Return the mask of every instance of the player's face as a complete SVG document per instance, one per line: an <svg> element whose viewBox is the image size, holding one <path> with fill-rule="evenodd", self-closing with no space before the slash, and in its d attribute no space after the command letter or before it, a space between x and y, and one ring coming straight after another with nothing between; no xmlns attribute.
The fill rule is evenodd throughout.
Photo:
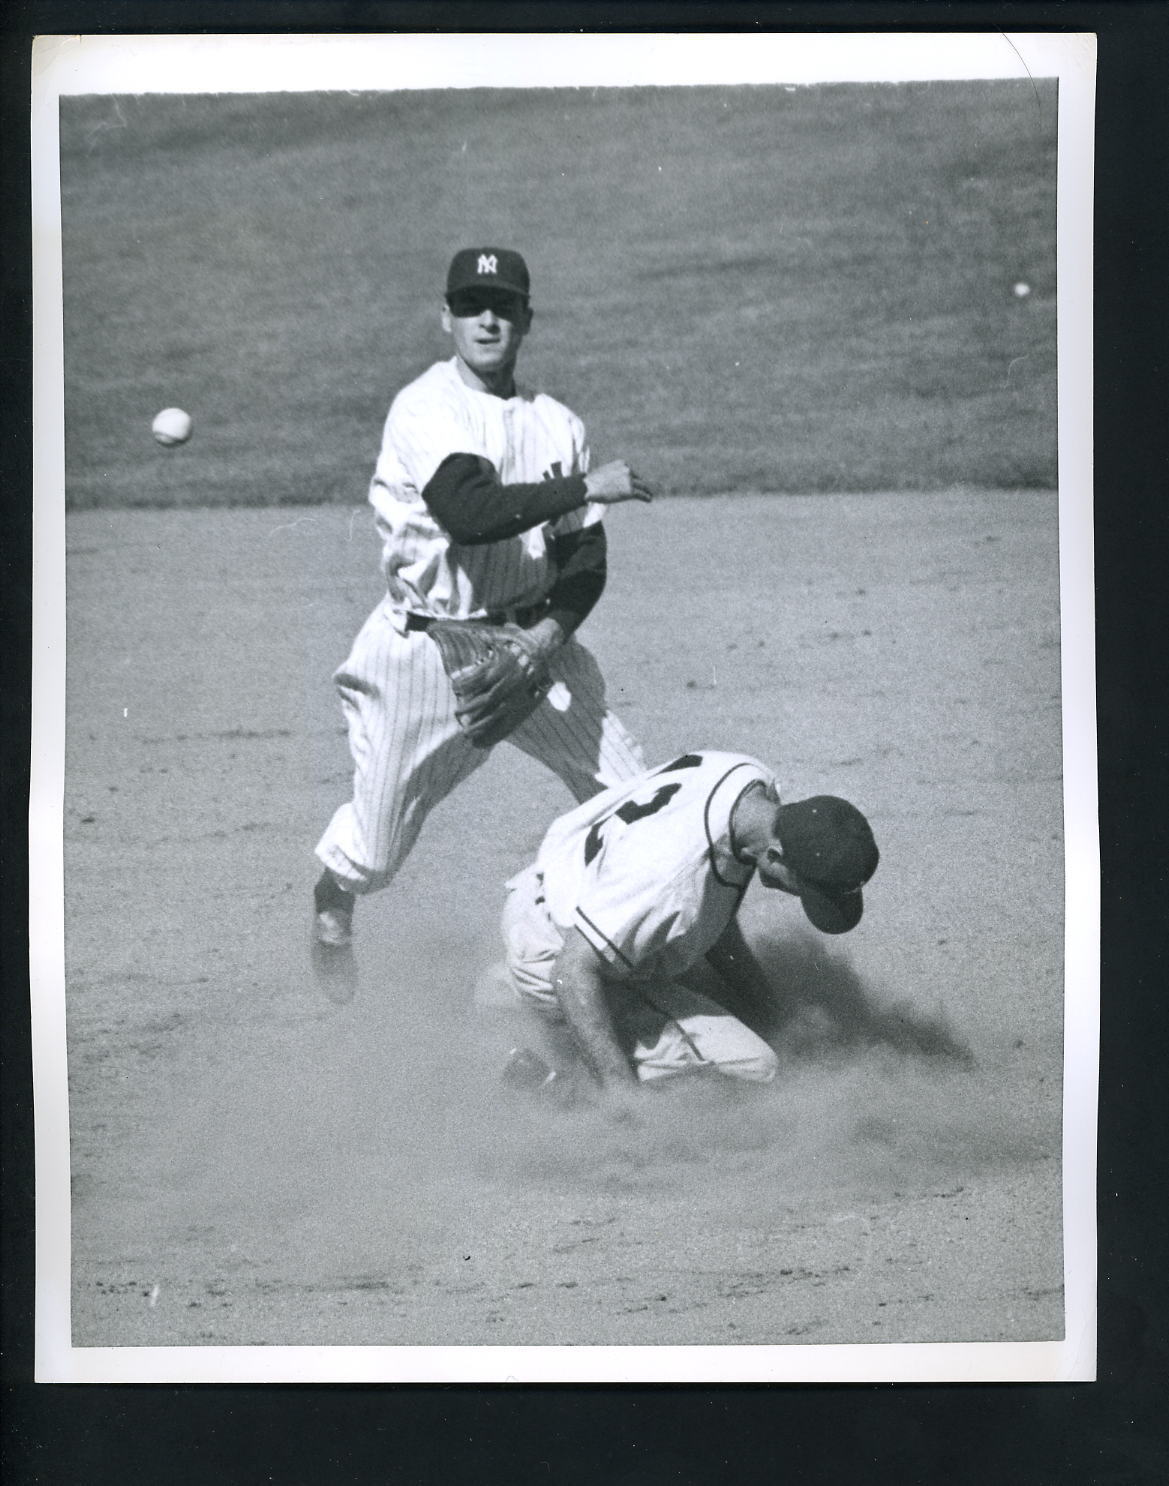
<svg viewBox="0 0 1169 1486"><path fill-rule="evenodd" d="M443 307L442 326L452 336L457 356L475 376L490 384L511 373L519 350L531 322L531 309L521 296L489 289L457 291Z"/></svg>
<svg viewBox="0 0 1169 1486"><path fill-rule="evenodd" d="M800 876L783 861L781 852L774 847L769 849L760 856L756 865L757 875L765 887L798 895L802 890Z"/></svg>
<svg viewBox="0 0 1169 1486"><path fill-rule="evenodd" d="M782 842L773 824L769 831L769 839L765 848L757 856L756 869L759 879L765 887L797 895L802 891L802 884L798 873L785 862Z"/></svg>

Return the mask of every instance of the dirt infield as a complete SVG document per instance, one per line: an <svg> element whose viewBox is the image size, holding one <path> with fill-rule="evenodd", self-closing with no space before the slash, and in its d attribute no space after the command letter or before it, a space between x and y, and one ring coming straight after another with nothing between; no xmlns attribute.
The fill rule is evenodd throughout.
<svg viewBox="0 0 1169 1486"><path fill-rule="evenodd" d="M496 1077L512 1028L471 1013L471 984L495 957L502 881L529 858L566 792L507 747L433 817L402 877L360 915L361 994L347 1007L323 1001L308 976L306 943L313 842L348 788L348 758L329 675L381 588L366 510L74 511L68 522L67 988L73 1179L73 1339L76 1346L307 1344L703 1344L1034 1340L1061 1337L1060 1139L1063 861L1056 497L960 491L944 494L680 499L610 516L610 589L583 634L605 667L612 701L655 760L694 746L747 750L774 765L792 793L841 792L868 812L883 852L862 925L842 943L805 935L790 907L749 893L743 923L804 1004L780 1045L781 1078L748 1100L680 1087L653 1101L649 1129L634 1137L587 1115L554 1117L503 1096Z"/></svg>

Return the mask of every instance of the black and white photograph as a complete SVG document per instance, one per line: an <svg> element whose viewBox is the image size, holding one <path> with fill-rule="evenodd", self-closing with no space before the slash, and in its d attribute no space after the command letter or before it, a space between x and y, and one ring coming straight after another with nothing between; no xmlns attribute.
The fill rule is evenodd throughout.
<svg viewBox="0 0 1169 1486"><path fill-rule="evenodd" d="M37 1376L40 1381L1067 1381L1094 1377L1094 1154L1099 961L1091 533L1092 36L988 33L972 35L489 35L41 37L34 93L36 495L32 924L37 1163Z"/></svg>

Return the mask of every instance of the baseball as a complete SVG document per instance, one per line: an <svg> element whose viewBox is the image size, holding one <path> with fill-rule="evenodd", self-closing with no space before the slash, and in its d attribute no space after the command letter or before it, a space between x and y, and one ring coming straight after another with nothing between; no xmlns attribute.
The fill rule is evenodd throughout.
<svg viewBox="0 0 1169 1486"><path fill-rule="evenodd" d="M157 414L152 423L152 432L156 441L165 446L174 446L186 442L192 431L192 420L189 414L180 408L171 407L164 409Z"/></svg>
<svg viewBox="0 0 1169 1486"><path fill-rule="evenodd" d="M1018 298L1025 298L1031 293L1030 285L1025 282L1016 282L1013 287L1014 295Z"/></svg>

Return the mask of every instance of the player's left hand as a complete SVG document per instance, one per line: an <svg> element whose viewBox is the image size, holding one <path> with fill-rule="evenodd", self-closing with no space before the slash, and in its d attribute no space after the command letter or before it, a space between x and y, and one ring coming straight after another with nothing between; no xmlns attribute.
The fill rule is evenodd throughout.
<svg viewBox="0 0 1169 1486"><path fill-rule="evenodd" d="M552 618L546 617L526 629L510 622L500 627L513 644L528 656L533 667L544 666L549 658L564 642L565 636L558 623Z"/></svg>
<svg viewBox="0 0 1169 1486"><path fill-rule="evenodd" d="M488 748L508 736L541 703L551 684L544 647L515 625L493 626L476 621L442 620L431 624L426 633L436 644L454 692L456 720L468 739L477 747Z"/></svg>

